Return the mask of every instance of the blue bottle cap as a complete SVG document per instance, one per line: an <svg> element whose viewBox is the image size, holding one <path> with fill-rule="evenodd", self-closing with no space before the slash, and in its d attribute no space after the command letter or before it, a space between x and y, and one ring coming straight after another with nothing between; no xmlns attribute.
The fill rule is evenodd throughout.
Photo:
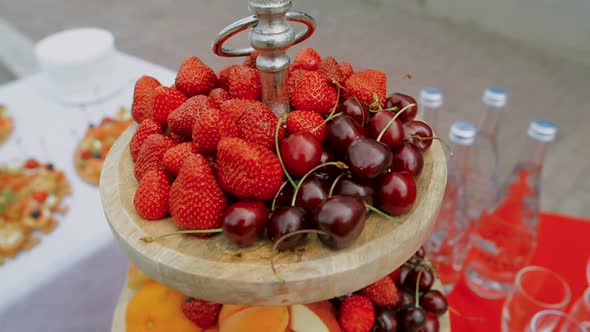
<svg viewBox="0 0 590 332"><path fill-rule="evenodd" d="M449 139L453 144L466 145L470 145L474 142L477 132L476 127L472 124L468 122L456 122L452 124L449 135Z"/></svg>
<svg viewBox="0 0 590 332"><path fill-rule="evenodd" d="M553 122L547 119L537 119L532 121L528 129L528 135L532 138L544 142L549 142L554 141L556 136L557 130L557 125Z"/></svg>
<svg viewBox="0 0 590 332"><path fill-rule="evenodd" d="M421 105L426 107L437 108L442 106L443 100L443 95L442 91L438 88L431 87L427 87L420 92L419 101Z"/></svg>
<svg viewBox="0 0 590 332"><path fill-rule="evenodd" d="M488 87L484 92L482 100L485 105L493 107L503 107L506 105L508 97L505 89L498 87Z"/></svg>

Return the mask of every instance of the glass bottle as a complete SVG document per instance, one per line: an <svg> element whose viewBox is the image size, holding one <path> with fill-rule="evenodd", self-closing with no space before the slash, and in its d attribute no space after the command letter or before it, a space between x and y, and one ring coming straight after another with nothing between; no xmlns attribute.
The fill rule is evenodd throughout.
<svg viewBox="0 0 590 332"><path fill-rule="evenodd" d="M440 135L438 124L438 118L443 102L443 94L441 90L437 88L432 87L428 87L423 89L420 93L419 100L419 114L420 118L430 126L435 134Z"/></svg>

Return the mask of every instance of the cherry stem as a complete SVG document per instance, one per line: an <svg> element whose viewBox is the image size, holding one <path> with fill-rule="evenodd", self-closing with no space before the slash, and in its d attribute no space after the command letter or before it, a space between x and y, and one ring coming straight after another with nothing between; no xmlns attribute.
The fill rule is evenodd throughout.
<svg viewBox="0 0 590 332"><path fill-rule="evenodd" d="M275 145L276 151L279 161L286 176L288 180L292 185L294 187L297 185L288 172L283 161L280 151L279 144L279 136L280 128L282 124L285 117L286 116L283 116L278 119L277 125L275 131Z"/></svg>
<svg viewBox="0 0 590 332"><path fill-rule="evenodd" d="M162 235L156 236L147 236L139 239L147 243L150 243L169 236L183 234L207 234L220 233L223 231L222 228L214 228L216 229L194 230L183 230L177 231Z"/></svg>
<svg viewBox="0 0 590 332"><path fill-rule="evenodd" d="M418 273L416 284L415 295L415 306L418 307L419 307L419 286L420 280L422 276L423 271L421 268Z"/></svg>
<svg viewBox="0 0 590 332"><path fill-rule="evenodd" d="M336 101L329 114L324 120L321 124L309 131L313 134L329 121L336 117L334 114L339 104L340 97L341 93L342 85L336 81L333 81L337 88L337 96Z"/></svg>
<svg viewBox="0 0 590 332"><path fill-rule="evenodd" d="M393 106L395 107L386 108L379 110L380 109L374 110L370 110L370 112L376 113L382 111L396 112L398 111L398 107L397 106Z"/></svg>
<svg viewBox="0 0 590 332"><path fill-rule="evenodd" d="M332 197L333 193L334 190L336 186L339 181L346 173L344 172L342 173L336 177L336 178L333 182L330 188L328 195L328 197Z"/></svg>
<svg viewBox="0 0 590 332"><path fill-rule="evenodd" d="M441 139L442 138L432 136L428 137L422 137L418 135L413 135L415 136L409 136L404 140L415 139L419 141L434 140L439 140L443 146L446 151L450 153L448 154L453 158L454 154L452 151L450 144L445 140Z"/></svg>
<svg viewBox="0 0 590 332"><path fill-rule="evenodd" d="M284 181L281 185L279 189L273 198L271 207L271 211L274 211L275 209L276 201L281 192L289 182L290 181Z"/></svg>
<svg viewBox="0 0 590 332"><path fill-rule="evenodd" d="M381 139L384 135L387 130L400 115L407 110L412 107L416 106L416 104L409 104L403 108L392 117L392 119L391 119L380 133L376 140L376 141L380 142Z"/></svg>
<svg viewBox="0 0 590 332"><path fill-rule="evenodd" d="M327 162L323 164L318 165L306 173L300 180L295 189L292 200L292 206L295 206L295 204L299 190L299 189L305 180L314 172L319 169L323 167L332 165L337 167L341 169L348 169L348 167L345 163L338 161L334 162Z"/></svg>
<svg viewBox="0 0 590 332"><path fill-rule="evenodd" d="M396 218L384 212L369 204L365 202L365 206L371 211L387 219L396 223L400 224L400 221Z"/></svg>
<svg viewBox="0 0 590 332"><path fill-rule="evenodd" d="M278 252L278 247L281 242L290 237L301 234L309 234L309 233L329 236L329 234L325 232L320 230L308 229L299 230L288 233L279 238L274 244L272 248L271 253L270 262L273 273L279 282L284 282L284 279L280 276L276 270L276 267L274 263L275 253Z"/></svg>

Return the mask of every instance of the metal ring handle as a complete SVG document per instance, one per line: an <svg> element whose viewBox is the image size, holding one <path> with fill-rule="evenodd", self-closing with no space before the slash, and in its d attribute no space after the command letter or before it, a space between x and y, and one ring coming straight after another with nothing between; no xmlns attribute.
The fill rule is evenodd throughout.
<svg viewBox="0 0 590 332"><path fill-rule="evenodd" d="M254 52L254 48L250 47L234 49L229 49L222 46L229 39L235 35L249 28L251 28L257 25L258 21L255 14L234 22L222 30L214 42L212 48L215 55L226 57L240 57L249 55ZM306 29L297 34L292 45L295 45L302 42L311 36L315 30L315 19L304 12L293 11L286 13L286 20L302 23L306 25Z"/></svg>

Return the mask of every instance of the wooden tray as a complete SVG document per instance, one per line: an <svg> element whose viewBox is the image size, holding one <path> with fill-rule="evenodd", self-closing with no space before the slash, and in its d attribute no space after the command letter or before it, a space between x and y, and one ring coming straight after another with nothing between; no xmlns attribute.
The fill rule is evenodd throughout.
<svg viewBox="0 0 590 332"><path fill-rule="evenodd" d="M125 282L122 289L113 315L112 326L111 332L126 332L126 313L127 305L135 293L135 291L127 288L127 282ZM451 330L449 311L442 316L440 318L439 316L440 332L450 332ZM442 291L442 285L438 279L433 286L434 289L438 289Z"/></svg>
<svg viewBox="0 0 590 332"><path fill-rule="evenodd" d="M171 236L147 245L139 238L167 233L176 230L172 220L146 221L137 214L133 206L133 198L137 184L133 174L133 163L128 150L128 144L138 125L132 125L121 136L112 148L105 162L100 182L100 192L104 210L115 238L124 252L132 262L153 279L184 294L219 303L238 303L248 305L282 305L310 303L343 295L360 289L386 275L407 260L421 245L431 232L446 185L446 158L441 145L436 140L425 156L425 164L423 172L417 182L418 194L414 209L400 218L401 226L373 214L367 222L363 233L350 248L338 251L327 249L316 238L312 239L296 253L288 251L277 255L275 260L278 272L284 280L280 281L273 275L269 261L271 246L270 241L260 241L251 247L239 248L220 236L204 240L188 236Z"/></svg>

